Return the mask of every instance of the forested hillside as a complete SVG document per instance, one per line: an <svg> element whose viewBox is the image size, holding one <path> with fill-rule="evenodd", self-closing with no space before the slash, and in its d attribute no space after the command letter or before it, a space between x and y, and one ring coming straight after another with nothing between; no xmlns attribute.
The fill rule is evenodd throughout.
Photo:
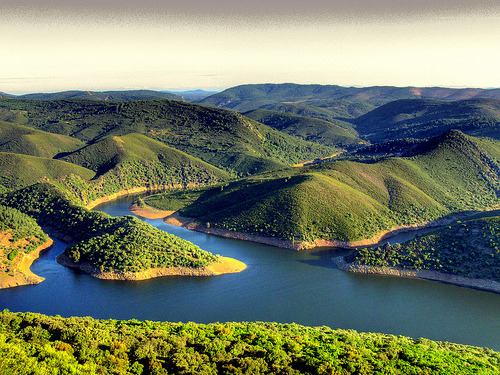
<svg viewBox="0 0 500 375"><path fill-rule="evenodd" d="M73 204L50 184L35 184L23 189L0 196L0 204L17 209L21 212L32 217L41 225L57 237L65 239L73 245L66 248L64 254L74 262L82 267L88 264L92 267L91 273L114 272L138 272L152 268L180 266L194 268L201 268L217 260L215 256L203 250L189 242L169 234L131 216L113 218L104 213L91 211Z"/></svg>
<svg viewBox="0 0 500 375"><path fill-rule="evenodd" d="M269 236L297 243L314 241L318 239L349 242L369 239L380 233L399 226L414 225L442 218L451 213L467 210L482 210L500 203L498 195L500 177L498 172L500 155L498 142L469 137L458 131L453 131L424 143L410 156L402 158L391 158L370 164L347 161L334 162L316 166L284 170L229 183L222 188L207 189L195 200L178 211L181 215L194 218L200 223L228 230Z"/></svg>
<svg viewBox="0 0 500 375"><path fill-rule="evenodd" d="M135 133L142 134L237 175L246 175L331 155L338 151L338 148L312 143L283 133L249 119L237 113L220 109L216 109L175 101L139 101L123 103L86 100L57 100L47 101L3 99L0 102L0 118L49 132L71 136L85 142L95 142L107 136L119 136Z"/></svg>

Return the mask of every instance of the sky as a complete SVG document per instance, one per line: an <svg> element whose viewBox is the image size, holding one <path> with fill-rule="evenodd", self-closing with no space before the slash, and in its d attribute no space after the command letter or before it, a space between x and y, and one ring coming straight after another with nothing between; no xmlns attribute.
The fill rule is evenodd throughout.
<svg viewBox="0 0 500 375"><path fill-rule="evenodd" d="M500 87L500 1L496 0L274 0L133 0L0 0L0 92L15 93L70 90L185 89L197 88L220 89L248 83L309 83L354 86L388 85L401 86Z"/></svg>

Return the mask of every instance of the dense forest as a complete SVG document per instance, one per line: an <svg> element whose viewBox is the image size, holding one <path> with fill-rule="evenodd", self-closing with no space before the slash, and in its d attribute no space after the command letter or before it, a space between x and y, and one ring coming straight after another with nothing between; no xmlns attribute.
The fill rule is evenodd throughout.
<svg viewBox="0 0 500 375"><path fill-rule="evenodd" d="M52 317L31 313L12 313L4 310L0 315L0 369L9 374L83 374L87 375L98 374L265 374L405 374L498 374L500 370L500 353L486 349L421 339L414 340L406 337L338 330L325 327L310 328L294 324L262 323L215 323L206 325L191 323L167 323L107 320L95 320L91 318L70 318Z"/></svg>
<svg viewBox="0 0 500 375"><path fill-rule="evenodd" d="M73 204L61 193L55 188L48 184L36 184L26 188L0 196L0 203L18 210L36 219L38 223L51 232L57 237L61 237L71 242L72 246L67 247L64 254L76 263L83 264L89 264L99 272L111 271L116 272L136 272L158 267L169 267L182 266L194 268L201 268L217 260L217 257L203 250L189 242L169 234L131 216L113 218L106 214L99 212L94 212Z"/></svg>

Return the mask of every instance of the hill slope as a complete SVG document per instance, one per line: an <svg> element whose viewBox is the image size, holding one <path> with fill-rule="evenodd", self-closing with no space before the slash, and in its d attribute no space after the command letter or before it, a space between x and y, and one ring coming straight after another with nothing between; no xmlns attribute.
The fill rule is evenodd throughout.
<svg viewBox="0 0 500 375"><path fill-rule="evenodd" d="M360 144L364 142L356 136L356 132L349 129L351 125L338 120L327 121L319 119L283 112L257 109L244 113L245 116L276 129L287 134L293 135L308 141L320 143L332 146L346 147Z"/></svg>
<svg viewBox="0 0 500 375"><path fill-rule="evenodd" d="M360 135L372 142L378 142L392 139L415 138L426 138L435 136L452 129L458 129L470 135L492 137L500 140L500 100L492 99L474 99L451 102L424 99L400 100L386 104L352 121Z"/></svg>
<svg viewBox="0 0 500 375"><path fill-rule="evenodd" d="M139 134L132 133L120 137L112 136L104 138L62 158L66 161L93 170L96 174L91 181L76 176L50 181L66 191L81 203L86 204L97 199L115 194L121 191L137 188L147 188L151 190L167 188L215 184L229 179L228 173L200 160L165 145L160 142Z"/></svg>
<svg viewBox="0 0 500 375"><path fill-rule="evenodd" d="M38 277L29 271L29 267L38 254L42 247L48 247L52 242L42 230L35 220L13 208L2 206L0 204L0 288L5 288L19 285L34 284L39 283L43 278Z"/></svg>
<svg viewBox="0 0 500 375"><path fill-rule="evenodd" d="M499 170L500 151L498 142L469 137L457 131L452 131L421 146L418 153L410 157L386 159L377 163L367 164L345 161L334 162L312 167L300 168L256 176L245 180L231 183L222 189L207 190L194 202L179 211L181 215L196 218L197 222L230 231L241 232L272 237L293 242L295 247L319 245L316 240L340 241L349 244L367 240L376 241L378 234L399 226L413 225L438 219L457 211L484 209L500 203L498 195L500 178Z"/></svg>
<svg viewBox="0 0 500 375"><path fill-rule="evenodd" d="M334 148L308 142L288 135L256 122L234 112L174 101L145 101L121 103L115 103L79 100L33 101L35 100L13 100L5 99L0 101L0 111L14 113L18 116L17 121L44 131L72 136L84 141L95 141L110 135L120 136L132 133L140 133L201 159L215 166L243 175L273 169L280 168L285 164L291 165L308 160L328 156L339 150Z"/></svg>
<svg viewBox="0 0 500 375"><path fill-rule="evenodd" d="M26 155L12 153L0 152L0 184L7 188L16 189L24 187L35 183L39 181L48 179L53 180L60 180L70 176L78 176L83 179L88 180L92 179L95 175L94 171L64 161Z"/></svg>
<svg viewBox="0 0 500 375"><path fill-rule="evenodd" d="M6 152L30 155L48 158L52 158L60 153L72 152L84 146L85 143L75 138L67 136L45 132L21 125L0 121L0 152Z"/></svg>

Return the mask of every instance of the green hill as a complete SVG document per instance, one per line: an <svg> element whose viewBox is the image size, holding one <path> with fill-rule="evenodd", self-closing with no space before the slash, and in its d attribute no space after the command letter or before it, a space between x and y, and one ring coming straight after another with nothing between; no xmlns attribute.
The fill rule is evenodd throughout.
<svg viewBox="0 0 500 375"><path fill-rule="evenodd" d="M35 93L16 96L14 98L23 99L50 100L59 99L85 99L111 101L119 101L152 100L160 100L164 99L177 100L183 100L182 96L170 92L147 90L133 90L111 91L82 91L72 90L74 91L69 91L50 93Z"/></svg>
<svg viewBox="0 0 500 375"><path fill-rule="evenodd" d="M38 156L48 158L52 158L60 153L71 152L83 147L86 144L75 138L41 131L28 127L7 122L0 121L0 152L6 152Z"/></svg>
<svg viewBox="0 0 500 375"><path fill-rule="evenodd" d="M427 138L435 136L452 129L458 129L469 135L495 138L500 140L500 100L492 99L475 99L449 102L425 99L417 99L413 100L399 100L386 104L358 118L353 121L359 134L364 138L374 142L394 139L413 138Z"/></svg>
<svg viewBox="0 0 500 375"><path fill-rule="evenodd" d="M233 182L221 189L210 189L201 194L197 200L179 211L181 215L194 218L201 223L231 231L236 231L268 236L295 242L311 242L317 239L344 241L361 241L398 226L413 225L441 218L453 212L484 209L500 203L498 195L500 177L499 173L500 147L497 141L480 139L469 137L458 131L452 131L421 146L418 154L402 158L391 158L372 164L347 161L339 161L310 167L298 168L260 175L240 181Z"/></svg>
<svg viewBox="0 0 500 375"><path fill-rule="evenodd" d="M334 85L304 85L288 83L282 84L252 84L233 87L204 99L200 103L217 107L222 107L240 111L247 111L261 107L265 105L286 102L306 102L310 104L313 99L316 103L327 100L361 100L379 104L400 99L419 98L429 98L453 100L483 97L500 99L500 89L470 89L428 88L382 86L364 87L345 87Z"/></svg>
<svg viewBox="0 0 500 375"><path fill-rule="evenodd" d="M104 272L136 272L158 267L178 267L201 268L217 260L217 257L184 240L167 233L131 216L113 218L106 214L99 212L93 212L73 204L59 191L49 184L35 184L25 188L0 196L0 204L16 209L32 217L43 227L47 227L59 237L64 237L73 245L65 248L64 255L78 265L89 265L94 269L93 273Z"/></svg>
<svg viewBox="0 0 500 375"><path fill-rule="evenodd" d="M98 320L88 317L83 318L73 317L68 319L31 313L13 313L4 310L0 315L0 352L4 353L0 360L3 369L10 374L25 373L40 375L49 372L55 375L72 373L76 375L113 374L296 374L322 375L329 374L474 374L494 375L499 373L500 354L488 349L421 339L415 340L407 337L331 329L327 327L310 328L295 324L261 323L215 323L211 324L142 322L136 321Z"/></svg>
<svg viewBox="0 0 500 375"><path fill-rule="evenodd" d="M60 180L70 176L79 176L87 181L91 179L96 175L93 171L64 161L26 155L12 153L0 152L0 184L11 189L15 189L27 186L35 183L41 180Z"/></svg>
<svg viewBox="0 0 500 375"><path fill-rule="evenodd" d="M336 123L347 124L338 120L333 120L333 122L283 112L257 109L244 113L245 116L276 129L287 134L293 135L308 141L320 143L332 146L347 147L361 144L363 141L356 137L356 131L349 131L350 123L343 127Z"/></svg>
<svg viewBox="0 0 500 375"><path fill-rule="evenodd" d="M132 133L140 133L225 170L244 175L282 167L286 164L291 165L305 161L328 156L335 153L338 149L305 141L285 134L249 119L235 112L174 101L140 101L123 103L83 100L58 100L52 101L16 100L0 99L0 112L14 113L28 126L53 133L69 135L87 142L94 142L108 136L120 136Z"/></svg>
<svg viewBox="0 0 500 375"><path fill-rule="evenodd" d="M112 136L104 138L62 158L64 160L89 169L96 172L96 176L91 180L74 176L51 182L73 195L82 203L86 204L101 197L111 195L124 190L140 187L149 187L153 189L163 187L180 187L215 184L229 179L228 173L200 160L165 145L160 142L139 134L132 133L120 137Z"/></svg>
<svg viewBox="0 0 500 375"><path fill-rule="evenodd" d="M500 216L488 218L484 218L460 222L419 237L405 243L361 250L347 260L355 265L386 266L411 269L426 269L468 277L500 281L500 253L499 246Z"/></svg>
<svg viewBox="0 0 500 375"><path fill-rule="evenodd" d="M308 100L301 102L289 103L291 102L263 105L259 108L277 111L291 113L303 116L316 118L336 123L340 126L352 128L352 124L345 121L349 121L371 111L378 106L387 102L386 100L382 100L373 102L362 100L353 100L340 99L336 100Z"/></svg>

